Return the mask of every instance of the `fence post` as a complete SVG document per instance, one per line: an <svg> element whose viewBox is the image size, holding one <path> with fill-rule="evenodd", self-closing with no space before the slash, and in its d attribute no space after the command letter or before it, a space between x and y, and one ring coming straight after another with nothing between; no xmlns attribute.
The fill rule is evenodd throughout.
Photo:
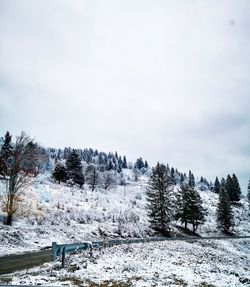
<svg viewBox="0 0 250 287"><path fill-rule="evenodd" d="M56 258L57 252L57 243L56 242L52 242L52 254L53 262Z"/></svg>
<svg viewBox="0 0 250 287"><path fill-rule="evenodd" d="M65 268L65 259L66 251L66 247L63 247L62 254L62 268Z"/></svg>

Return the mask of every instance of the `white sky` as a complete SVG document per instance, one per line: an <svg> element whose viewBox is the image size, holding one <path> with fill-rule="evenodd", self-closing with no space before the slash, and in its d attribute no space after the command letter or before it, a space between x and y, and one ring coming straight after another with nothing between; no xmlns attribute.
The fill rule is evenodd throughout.
<svg viewBox="0 0 250 287"><path fill-rule="evenodd" d="M213 181L216 175L220 177L235 172L240 179L243 191L245 191L250 172L250 1L184 0L119 1L49 0L0 0L0 130L2 135L8 130L15 136L23 130L45 146L65 147L70 146L81 148L90 147L105 151L117 151L133 161L140 156L148 160L152 166L158 161L172 165L185 173L189 168L197 175L202 175Z"/></svg>

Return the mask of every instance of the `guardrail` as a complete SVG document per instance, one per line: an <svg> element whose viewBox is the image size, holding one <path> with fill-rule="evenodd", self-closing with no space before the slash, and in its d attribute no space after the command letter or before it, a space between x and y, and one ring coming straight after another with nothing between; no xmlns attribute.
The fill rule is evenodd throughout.
<svg viewBox="0 0 250 287"><path fill-rule="evenodd" d="M139 243L144 243L152 241L157 241L170 240L170 238L158 237L156 238L132 239L117 239L105 241L87 242L82 243L66 244L62 244L58 245L56 242L52 242L52 257L54 261L57 257L61 256L62 260L62 268L66 267L65 266L65 260L66 254L71 254L76 253L82 251L97 249L111 247L124 244Z"/></svg>
<svg viewBox="0 0 250 287"><path fill-rule="evenodd" d="M144 243L162 241L176 241L180 240L185 241L209 240L238 239L250 239L250 236L232 236L222 237L218 236L210 237L206 237L190 236L188 237L156 237L150 238L128 239L118 239L103 241L89 242L69 244L61 244L59 245L55 242L52 243L52 257L54 261L60 255L62 259L62 268L66 267L65 266L65 262L66 254L71 254L76 253L82 251L97 249L106 248L115 246L119 245L137 243Z"/></svg>

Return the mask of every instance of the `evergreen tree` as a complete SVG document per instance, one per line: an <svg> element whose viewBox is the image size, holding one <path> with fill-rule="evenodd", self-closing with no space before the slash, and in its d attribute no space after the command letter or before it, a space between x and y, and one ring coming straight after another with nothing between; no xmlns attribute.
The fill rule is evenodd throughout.
<svg viewBox="0 0 250 287"><path fill-rule="evenodd" d="M220 190L219 196L219 200L217 208L217 222L218 226L223 232L228 233L230 229L233 225L233 214L230 202L230 198L225 188L222 186Z"/></svg>
<svg viewBox="0 0 250 287"><path fill-rule="evenodd" d="M178 204L177 212L176 215L176 219L181 221L182 225L184 222L185 226L185 229L187 229L187 223L192 224L193 230L194 233L197 229L199 225L203 223L205 219L205 210L202 206L202 201L198 192L193 188L186 184L185 184L181 186L180 194L181 194Z"/></svg>
<svg viewBox="0 0 250 287"><path fill-rule="evenodd" d="M188 182L190 187L194 187L195 185L195 179L193 173L189 170Z"/></svg>
<svg viewBox="0 0 250 287"><path fill-rule="evenodd" d="M66 165L68 177L70 179L76 184L78 184L81 188L84 184L85 180L84 181L84 176L82 172L82 168L81 159L80 157L75 150L72 150L69 155L66 161Z"/></svg>
<svg viewBox="0 0 250 287"><path fill-rule="evenodd" d="M173 183L176 184L175 171L173 167L172 167L170 172L170 176L172 180Z"/></svg>
<svg viewBox="0 0 250 287"><path fill-rule="evenodd" d="M134 168L138 168L139 170L143 171L144 165L144 163L141 157L137 159L135 165L134 163Z"/></svg>
<svg viewBox="0 0 250 287"><path fill-rule="evenodd" d="M59 182L59 185L61 181L64 182L68 179L67 170L65 166L59 161L58 161L55 166L54 170L52 174L53 178Z"/></svg>
<svg viewBox="0 0 250 287"><path fill-rule="evenodd" d="M157 163L156 167L152 168L152 173L149 180L147 192L146 192L148 204L147 205L149 220L150 224L153 229L166 235L170 234L169 233L169 224L173 214L172 208L172 204L170 201L169 194L172 183L171 178L167 174L167 170L165 165Z"/></svg>
<svg viewBox="0 0 250 287"><path fill-rule="evenodd" d="M57 158L60 162L62 155L61 157L62 152L60 148L58 151Z"/></svg>
<svg viewBox="0 0 250 287"><path fill-rule="evenodd" d="M170 168L168 163L166 168L167 170L167 174L170 175Z"/></svg>
<svg viewBox="0 0 250 287"><path fill-rule="evenodd" d="M221 186L219 181L217 176L214 183L213 191L218 194L219 194L220 190L220 186Z"/></svg>
<svg viewBox="0 0 250 287"><path fill-rule="evenodd" d="M181 173L180 178L180 184L182 185L183 184L185 180L184 175L185 174Z"/></svg>
<svg viewBox="0 0 250 287"><path fill-rule="evenodd" d="M117 171L120 172L122 171L123 165L124 164L122 159L120 155L118 158L118 167Z"/></svg>
<svg viewBox="0 0 250 287"><path fill-rule="evenodd" d="M240 201L241 191L241 190L237 176L234 173L232 176L232 202L238 202Z"/></svg>
<svg viewBox="0 0 250 287"><path fill-rule="evenodd" d="M4 178L7 174L8 170L8 165L11 159L12 154L13 150L12 146L11 145L11 138L12 138L9 132L7 131L4 138L3 144L1 148L0 155L0 176L1 174Z"/></svg>
<svg viewBox="0 0 250 287"><path fill-rule="evenodd" d="M126 156L124 156L123 159L123 166L122 166L125 170L127 167L127 163Z"/></svg>
<svg viewBox="0 0 250 287"><path fill-rule="evenodd" d="M225 188L228 194L231 201L232 203L233 199L232 201L233 197L233 184L231 176L230 177L229 173L226 179Z"/></svg>
<svg viewBox="0 0 250 287"><path fill-rule="evenodd" d="M227 177L225 188L228 193L230 200L232 203L236 203L236 202L240 201L241 190L239 184L238 180L235 174L233 174L232 177L229 175Z"/></svg>
<svg viewBox="0 0 250 287"><path fill-rule="evenodd" d="M220 186L225 188L226 185L226 181L224 177L222 177L221 181Z"/></svg>
<svg viewBox="0 0 250 287"><path fill-rule="evenodd" d="M73 177L72 175L73 182L81 187L83 186L85 182L85 178L83 173L81 172L83 171L77 171L72 173Z"/></svg>
<svg viewBox="0 0 250 287"><path fill-rule="evenodd" d="M107 166L107 170L109 170L109 171L113 169L114 169L114 167L112 161L109 161L108 165Z"/></svg>

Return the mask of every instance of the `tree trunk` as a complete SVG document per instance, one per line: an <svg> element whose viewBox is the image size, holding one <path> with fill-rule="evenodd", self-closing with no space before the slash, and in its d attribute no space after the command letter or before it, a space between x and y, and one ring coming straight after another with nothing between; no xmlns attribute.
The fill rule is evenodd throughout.
<svg viewBox="0 0 250 287"><path fill-rule="evenodd" d="M14 190L13 185L14 180L12 177L12 181L10 183L8 193L9 191L7 202L7 210L6 225L9 225L9 227L12 223L12 219L14 212L14 204L15 196L14 198L13 188Z"/></svg>
<svg viewBox="0 0 250 287"><path fill-rule="evenodd" d="M12 224L12 214L7 214L6 222L6 226L7 225L11 226Z"/></svg>
<svg viewBox="0 0 250 287"><path fill-rule="evenodd" d="M193 233L195 233L196 229L195 223L191 224L193 225Z"/></svg>

